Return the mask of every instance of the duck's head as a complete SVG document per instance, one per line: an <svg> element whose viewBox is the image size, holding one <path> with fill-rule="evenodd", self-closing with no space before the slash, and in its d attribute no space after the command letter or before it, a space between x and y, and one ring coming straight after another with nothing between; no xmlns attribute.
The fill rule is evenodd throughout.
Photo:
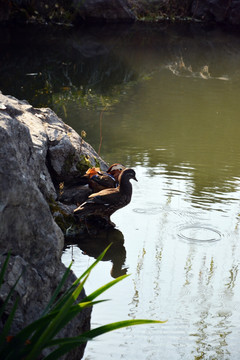
<svg viewBox="0 0 240 360"><path fill-rule="evenodd" d="M86 172L84 176L85 177L89 178L89 179L93 176L98 174L100 172L100 168L98 168L92 167L94 168L89 168Z"/></svg>
<svg viewBox="0 0 240 360"><path fill-rule="evenodd" d="M136 174L134 170L130 168L125 168L121 173L119 179L120 185L122 180L123 181L124 181L128 179L129 180L134 179L132 180L138 181L136 177Z"/></svg>
<svg viewBox="0 0 240 360"><path fill-rule="evenodd" d="M117 163L113 163L115 164L111 165L107 171L107 173L114 177L117 182L118 182L120 173L125 169L125 166L121 165L123 164Z"/></svg>

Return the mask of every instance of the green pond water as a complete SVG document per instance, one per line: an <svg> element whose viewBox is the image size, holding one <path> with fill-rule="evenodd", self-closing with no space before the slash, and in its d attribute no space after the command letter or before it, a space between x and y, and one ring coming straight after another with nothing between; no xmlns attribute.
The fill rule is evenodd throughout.
<svg viewBox="0 0 240 360"><path fill-rule="evenodd" d="M142 318L169 320L164 324L132 327L105 335L87 344L84 360L136 359L148 360L237 360L240 356L239 342L240 332L240 229L240 33L220 28L186 24L182 25L158 24L156 25L106 26L75 29L71 28L41 28L1 29L0 86L3 93L26 99L36 106L49 106L79 133L84 129L87 133L86 139L109 164L120 162L136 171L138 182L133 182L133 195L131 203L111 216L117 228L76 242L68 239L62 258L66 266L74 259L73 270L79 276L109 242L114 242L109 254L92 273L85 287L87 294L117 276L125 273L132 274L102 296L112 300L95 306L92 315L92 327L123 319Z"/></svg>

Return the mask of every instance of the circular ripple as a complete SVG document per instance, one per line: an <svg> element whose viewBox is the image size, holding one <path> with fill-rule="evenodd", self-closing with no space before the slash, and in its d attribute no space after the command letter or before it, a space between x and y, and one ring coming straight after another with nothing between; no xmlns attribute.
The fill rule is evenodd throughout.
<svg viewBox="0 0 240 360"><path fill-rule="evenodd" d="M152 215L159 214L161 210L161 209L157 207L155 208L134 208L133 210L135 213L148 215Z"/></svg>
<svg viewBox="0 0 240 360"><path fill-rule="evenodd" d="M194 242L212 242L219 241L221 238L221 233L218 231L209 227L194 226L192 225L193 226L188 226L182 227L179 231L178 236L183 239L186 240Z"/></svg>

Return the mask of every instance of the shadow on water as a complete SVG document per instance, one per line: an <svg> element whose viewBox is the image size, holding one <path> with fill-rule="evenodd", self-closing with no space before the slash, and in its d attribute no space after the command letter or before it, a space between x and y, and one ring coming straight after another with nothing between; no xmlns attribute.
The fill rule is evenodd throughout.
<svg viewBox="0 0 240 360"><path fill-rule="evenodd" d="M72 97L72 91L83 97L91 88L96 94L100 94L109 92L114 82L115 85L136 79L135 71L114 54L111 49L98 39L97 34L101 29L96 29L96 34L94 30L82 29L65 29L50 27L39 27L28 25L30 26L18 28L12 27L7 28L2 28L0 34L0 40L1 46L4 50L0 55L1 74L0 87L3 93L26 99L35 106L53 106L57 94L61 93L63 96Z"/></svg>
<svg viewBox="0 0 240 360"><path fill-rule="evenodd" d="M110 243L111 246L105 255L102 261L112 261L111 277L116 278L127 273L127 268L124 266L126 257L126 250L124 246L124 238L122 232L116 229L108 229L106 230L102 229L94 235L90 235L85 233L81 235L67 236L65 238L65 243L67 247L73 245L77 245L81 250L83 254L96 259L107 247Z"/></svg>
<svg viewBox="0 0 240 360"><path fill-rule="evenodd" d="M20 27L2 27L0 33L1 52L0 57L0 87L3 93L8 93L20 98L25 98L35 106L53 106L60 94L67 99L73 99L79 95L83 99L90 89L94 94L112 96L113 88L152 75L153 71L158 71L161 67L170 71L177 76L196 77L211 79L217 78L225 80L230 78L237 72L240 56L238 35L231 38L231 44L228 40L231 34L225 33L220 28L189 24L125 25L119 25L97 26L74 28L49 27L29 25ZM205 41L207 36L211 36L211 40Z"/></svg>

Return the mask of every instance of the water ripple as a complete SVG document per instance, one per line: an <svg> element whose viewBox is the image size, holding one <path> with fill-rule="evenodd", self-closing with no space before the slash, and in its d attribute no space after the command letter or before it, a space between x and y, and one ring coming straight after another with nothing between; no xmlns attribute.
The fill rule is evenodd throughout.
<svg viewBox="0 0 240 360"><path fill-rule="evenodd" d="M198 225L187 225L189 226L184 226L179 229L178 236L183 239L192 242L212 242L219 241L222 237L221 233L217 230L210 227L206 227Z"/></svg>

